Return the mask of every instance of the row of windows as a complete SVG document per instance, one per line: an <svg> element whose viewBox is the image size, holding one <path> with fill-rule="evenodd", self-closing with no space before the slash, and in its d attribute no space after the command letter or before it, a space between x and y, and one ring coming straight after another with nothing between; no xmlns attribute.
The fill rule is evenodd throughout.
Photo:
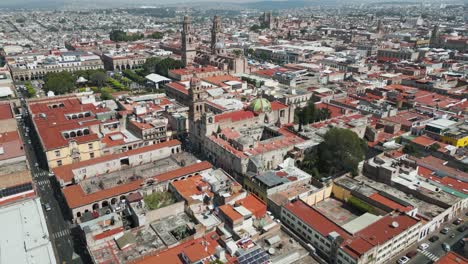
<svg viewBox="0 0 468 264"><path fill-rule="evenodd" d="M63 164L62 160L57 160L56 162L57 166L62 166ZM91 159L95 158L95 154L92 152L90 153L89 154L89 158Z"/></svg>

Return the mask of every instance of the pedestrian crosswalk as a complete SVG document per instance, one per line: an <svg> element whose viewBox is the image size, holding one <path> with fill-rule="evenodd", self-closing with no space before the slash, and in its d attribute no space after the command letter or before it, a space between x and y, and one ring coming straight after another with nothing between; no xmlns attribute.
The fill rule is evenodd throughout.
<svg viewBox="0 0 468 264"><path fill-rule="evenodd" d="M434 254L429 251L425 250L423 251L418 249L418 251L419 251L424 255L433 261L436 261L440 258L438 257Z"/></svg>
<svg viewBox="0 0 468 264"><path fill-rule="evenodd" d="M47 176L48 174L48 172L46 171L39 171L41 172L37 172L34 174L38 177L43 176Z"/></svg>
<svg viewBox="0 0 468 264"><path fill-rule="evenodd" d="M69 229L63 229L65 230L61 230L57 232L56 232L52 235L53 239L56 239L69 235L70 233Z"/></svg>
<svg viewBox="0 0 468 264"><path fill-rule="evenodd" d="M51 182L47 179L43 179L45 180L41 180L37 182L37 185L42 186L47 185Z"/></svg>

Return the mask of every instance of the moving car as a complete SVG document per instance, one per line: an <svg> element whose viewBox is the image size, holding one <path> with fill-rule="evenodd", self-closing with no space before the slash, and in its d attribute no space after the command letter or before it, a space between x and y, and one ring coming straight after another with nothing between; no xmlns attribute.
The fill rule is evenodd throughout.
<svg viewBox="0 0 468 264"><path fill-rule="evenodd" d="M459 218L457 218L453 223L454 225L458 225L462 223L463 221L463 219Z"/></svg>
<svg viewBox="0 0 468 264"><path fill-rule="evenodd" d="M428 239L430 242L434 242L440 239L439 238L438 236L433 236Z"/></svg>
<svg viewBox="0 0 468 264"><path fill-rule="evenodd" d="M429 246L427 243L422 243L418 248L423 251L427 249Z"/></svg>
<svg viewBox="0 0 468 264"><path fill-rule="evenodd" d="M467 228L468 230L468 227L465 225L459 227L458 226L457 231L462 232L464 232Z"/></svg>

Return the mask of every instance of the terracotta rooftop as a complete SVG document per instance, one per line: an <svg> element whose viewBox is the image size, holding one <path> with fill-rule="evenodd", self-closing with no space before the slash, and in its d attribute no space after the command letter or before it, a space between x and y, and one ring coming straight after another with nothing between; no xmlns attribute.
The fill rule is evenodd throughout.
<svg viewBox="0 0 468 264"><path fill-rule="evenodd" d="M10 119L13 118L13 114L11 110L10 104L8 103L1 103L0 106L0 120Z"/></svg>
<svg viewBox="0 0 468 264"><path fill-rule="evenodd" d="M221 114L214 116L215 122L226 121L236 122L241 120L250 119L254 117L256 117L255 116L254 112L250 111L242 110L238 110L240 111L235 111Z"/></svg>
<svg viewBox="0 0 468 264"><path fill-rule="evenodd" d="M449 251L448 253L440 258L434 263L437 264L468 264L468 259L452 251Z"/></svg>
<svg viewBox="0 0 468 264"><path fill-rule="evenodd" d="M241 82L243 81L239 78L231 75L222 75L218 76L214 76L203 78L204 81L220 87L225 86L226 86L225 82L232 81L236 81Z"/></svg>
<svg viewBox="0 0 468 264"><path fill-rule="evenodd" d="M23 146L23 142L17 131L8 131L10 132L0 133L0 150L1 148L2 152L0 155L0 160L6 160L22 156L26 155L25 154Z"/></svg>
<svg viewBox="0 0 468 264"><path fill-rule="evenodd" d="M181 253L185 254L191 261L193 263L209 256L214 255L216 251L216 247L219 245L217 241L218 237L215 232L211 232L200 238L196 239L190 240L167 250L153 255L144 256L135 262L135 264L152 264L156 263L169 264L183 264L182 258L180 257ZM227 254L226 253L227 263L234 263L236 259Z"/></svg>
<svg viewBox="0 0 468 264"><path fill-rule="evenodd" d="M378 193L375 193L370 196L369 197L369 198L382 204L392 209L401 211L402 212L407 212L413 209L413 207L411 206L405 206Z"/></svg>
<svg viewBox="0 0 468 264"><path fill-rule="evenodd" d="M171 88L180 92L184 94L188 95L188 90L186 86L178 82L172 82L165 85L170 88Z"/></svg>
<svg viewBox="0 0 468 264"><path fill-rule="evenodd" d="M72 209L97 202L114 197L140 189L144 180L137 180L132 182L116 186L111 188L88 194L86 194L80 185L74 185L61 189L64 195L68 205ZM194 173L203 171L211 168L213 166L208 162L204 161L204 162L197 163L178 169L165 173L157 175L153 177L157 182L161 182L182 177Z"/></svg>
<svg viewBox="0 0 468 264"><path fill-rule="evenodd" d="M426 147L431 146L433 144L437 143L437 141L433 140L433 139L423 135L417 137L412 140L413 143Z"/></svg>
<svg viewBox="0 0 468 264"><path fill-rule="evenodd" d="M189 205L194 201L193 196L202 195L206 194L211 197L215 195L210 191L210 187L208 183L202 180L202 175L196 175L186 179L177 181L171 183L172 185L182 197L186 200ZM198 202L202 202L201 200Z"/></svg>
<svg viewBox="0 0 468 264"><path fill-rule="evenodd" d="M69 145L69 141L74 140L79 144L99 140L98 134L93 133L89 126L99 124L101 122L95 118L95 114L108 112L112 110L107 108L97 107L92 103L86 104L82 104L78 98L74 97L59 97L54 99L33 101L29 103L30 112L33 114L33 120L44 148L48 150L64 147ZM66 139L62 134L63 132L78 129L83 129L88 128L89 134ZM90 116L84 116L77 119L68 119L66 115L73 114L83 113L86 112L90 112ZM62 103L62 107L51 108L51 105L56 105Z"/></svg>

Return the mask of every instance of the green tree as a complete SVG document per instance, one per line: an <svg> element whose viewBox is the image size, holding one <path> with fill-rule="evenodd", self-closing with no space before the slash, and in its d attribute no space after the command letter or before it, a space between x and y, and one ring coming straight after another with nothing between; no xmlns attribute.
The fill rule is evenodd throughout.
<svg viewBox="0 0 468 264"><path fill-rule="evenodd" d="M359 138L357 134L350 130L339 128L332 128L324 135L324 141L318 146L318 169L322 172L332 174L338 172L350 172L354 175L357 175L358 171L358 164L365 158L365 154L367 149L367 145L365 141Z"/></svg>
<svg viewBox="0 0 468 264"><path fill-rule="evenodd" d="M43 88L46 92L51 91L52 91L56 94L65 94L71 92L75 87L75 80L76 80L73 75L70 72L64 71L56 73L48 73L44 76L44 80L45 84L44 84Z"/></svg>
<svg viewBox="0 0 468 264"><path fill-rule="evenodd" d="M128 34L125 32L121 30L112 30L109 35L110 39L110 40L118 42L123 41L135 41L144 38L144 35L140 33Z"/></svg>
<svg viewBox="0 0 468 264"><path fill-rule="evenodd" d="M156 32L152 33L149 37L153 39L162 39L164 36L165 35L161 32Z"/></svg>
<svg viewBox="0 0 468 264"><path fill-rule="evenodd" d="M90 80L92 83L100 88L104 85L107 79L107 75L103 72L98 71L93 73L90 76Z"/></svg>
<svg viewBox="0 0 468 264"><path fill-rule="evenodd" d="M267 53L265 52L260 52L262 53L258 54L258 58L263 61L265 61L269 60L269 57Z"/></svg>
<svg viewBox="0 0 468 264"><path fill-rule="evenodd" d="M36 91L35 90L30 82L26 82L25 85L27 93L27 97L30 98L34 97L36 95Z"/></svg>
<svg viewBox="0 0 468 264"><path fill-rule="evenodd" d="M434 152L441 148L440 144L436 143L433 144L429 147L430 151Z"/></svg>
<svg viewBox="0 0 468 264"><path fill-rule="evenodd" d="M237 49L233 51L233 54L237 57L241 56L242 55L242 51Z"/></svg>
<svg viewBox="0 0 468 264"><path fill-rule="evenodd" d="M133 71L127 69L122 71L123 75L127 77L129 79L133 81L142 85L146 82L145 78L139 75Z"/></svg>
<svg viewBox="0 0 468 264"><path fill-rule="evenodd" d="M170 70L175 69L179 69L184 67L184 65L180 60L176 60L171 58L166 58L162 59L157 57L153 57L146 60L146 61L143 65L143 73L145 74L156 73L164 76L168 76L169 69Z"/></svg>
<svg viewBox="0 0 468 264"><path fill-rule="evenodd" d="M405 154L409 154L412 155L416 153L417 152L416 148L413 144L409 143L404 146L403 151Z"/></svg>
<svg viewBox="0 0 468 264"><path fill-rule="evenodd" d="M110 100L114 99L111 92L112 92L112 89L108 88L102 88L100 92L100 96L101 100Z"/></svg>
<svg viewBox="0 0 468 264"><path fill-rule="evenodd" d="M250 56L254 56L255 54L255 50L253 48L249 48L247 52L248 55Z"/></svg>

